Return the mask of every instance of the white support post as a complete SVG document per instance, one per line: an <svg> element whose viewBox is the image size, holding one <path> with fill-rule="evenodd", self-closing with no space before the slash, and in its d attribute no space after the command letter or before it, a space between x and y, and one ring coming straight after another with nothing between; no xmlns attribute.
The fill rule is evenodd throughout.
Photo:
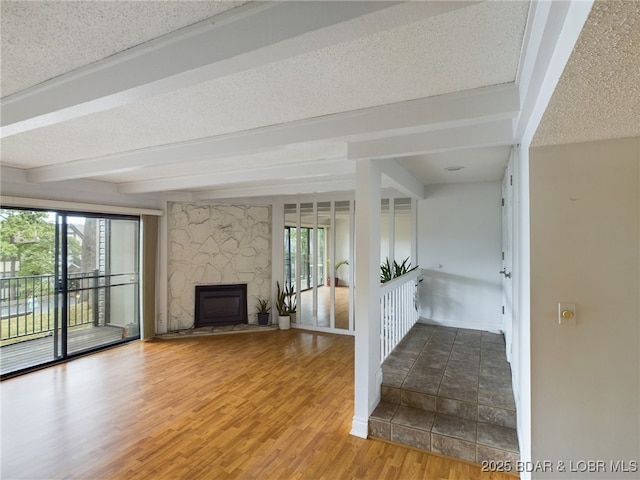
<svg viewBox="0 0 640 480"><path fill-rule="evenodd" d="M300 275L301 269L301 210L301 203L297 201L296 206L296 242L295 275L295 279L293 284L293 288L295 289L296 300L300 298L300 283L301 279ZM299 318L296 315L296 323L299 322Z"/></svg>
<svg viewBox="0 0 640 480"><path fill-rule="evenodd" d="M411 198L411 229L412 227L411 236L411 258L412 266L419 265L418 260L417 251L418 229L418 200Z"/></svg>
<svg viewBox="0 0 640 480"><path fill-rule="evenodd" d="M313 308L312 312L313 320L313 325L317 326L318 322L318 270L319 272L318 263L318 218L318 203L313 201L313 226L312 243L313 247L312 254L312 266L311 270L312 276L312 288Z"/></svg>
<svg viewBox="0 0 640 480"><path fill-rule="evenodd" d="M389 209L389 236L388 234L389 242L389 251L388 256L390 264L392 268L395 260L395 236L396 232L395 225L395 198L390 196L388 205Z"/></svg>
<svg viewBox="0 0 640 480"><path fill-rule="evenodd" d="M354 200L350 200L349 203L349 279L349 331L354 331L355 314L354 309L355 285L355 230L355 204Z"/></svg>
<svg viewBox="0 0 640 480"><path fill-rule="evenodd" d="M285 222L284 203L279 200L275 200L272 204L272 276L271 281L272 285L271 292L272 290L271 305L273 306L271 316L271 322L277 325L276 296L277 289L276 282L280 282L283 286L284 274L284 236Z"/></svg>
<svg viewBox="0 0 640 480"><path fill-rule="evenodd" d="M336 238L336 208L335 201L331 201L330 212L331 212L330 229L330 243L329 262L327 274L327 278L330 278L330 327L335 329L335 285L334 276L336 256L335 254Z"/></svg>
<svg viewBox="0 0 640 480"><path fill-rule="evenodd" d="M168 332L170 328L169 321L169 307L168 284L168 236L169 228L168 224L169 220L170 208L169 202L164 201L164 210L166 214L159 217L158 262L156 276L157 295L156 298L156 333L162 334Z"/></svg>
<svg viewBox="0 0 640 480"><path fill-rule="evenodd" d="M356 161L356 232L357 236L356 263L356 279L357 291L355 309L355 378L354 414L351 435L368 438L368 417L380 400L381 373L380 362L380 294L379 271L381 211L381 171L378 163L365 159Z"/></svg>

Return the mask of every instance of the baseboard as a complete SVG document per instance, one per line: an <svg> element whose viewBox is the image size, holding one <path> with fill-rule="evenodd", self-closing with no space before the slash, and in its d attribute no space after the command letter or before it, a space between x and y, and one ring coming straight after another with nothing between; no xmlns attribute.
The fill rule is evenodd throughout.
<svg viewBox="0 0 640 480"><path fill-rule="evenodd" d="M420 316L418 323L447 327L469 329L487 331L494 333L502 333L502 324L487 323L453 320L447 320L445 321L429 319Z"/></svg>
<svg viewBox="0 0 640 480"><path fill-rule="evenodd" d="M352 428L350 432L350 435L366 439L368 436L368 418L363 420L355 417L353 417L352 424Z"/></svg>
<svg viewBox="0 0 640 480"><path fill-rule="evenodd" d="M347 330L334 328L317 326L304 324L295 323L294 325L292 322L291 327L293 329L307 330L310 331L326 333L344 335L351 336L355 336L355 331L351 331Z"/></svg>

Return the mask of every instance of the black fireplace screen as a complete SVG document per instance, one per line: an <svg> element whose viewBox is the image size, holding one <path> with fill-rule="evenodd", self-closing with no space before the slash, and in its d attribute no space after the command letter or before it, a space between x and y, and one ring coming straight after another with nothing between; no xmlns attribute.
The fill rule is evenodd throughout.
<svg viewBox="0 0 640 480"><path fill-rule="evenodd" d="M230 325L248 323L247 310L247 288L246 284L234 284L232 285L201 285L195 287L195 327Z"/></svg>

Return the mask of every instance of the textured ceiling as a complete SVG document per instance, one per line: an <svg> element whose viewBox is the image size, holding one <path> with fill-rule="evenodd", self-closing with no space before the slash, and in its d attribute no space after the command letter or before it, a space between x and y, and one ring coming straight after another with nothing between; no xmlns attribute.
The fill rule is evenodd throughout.
<svg viewBox="0 0 640 480"><path fill-rule="evenodd" d="M425 185L495 181L502 178L511 152L511 146L501 146L461 150L456 152L438 153L403 158L400 163ZM449 167L463 167L452 171L445 170Z"/></svg>
<svg viewBox="0 0 640 480"><path fill-rule="evenodd" d="M267 164L284 165L323 159L346 158L346 143L306 143L304 144L292 145L270 151L247 155L230 157L214 160L209 159L189 163L189 175L209 174L214 170L219 173L241 169L246 170L256 169ZM148 180L150 176L149 170L145 169L94 177L97 180L118 183ZM175 166L155 166L152 173L153 178L172 178L175 174Z"/></svg>
<svg viewBox="0 0 640 480"><path fill-rule="evenodd" d="M12 1L2 0L0 8L2 39L1 47L2 69L1 96L6 96L132 47L238 6L246 1L34 1Z"/></svg>
<svg viewBox="0 0 640 480"><path fill-rule="evenodd" d="M253 2L234 10L244 2L156 1L1 1L2 107L19 112L16 118L3 116L3 125L24 124L2 132L1 166L28 170L12 176L28 179L45 193L55 180L93 179L117 184L121 193L134 195L176 191L195 200L353 190L353 158L394 159L408 171L424 185L500 180L511 148L529 115L525 107L536 102L539 86L551 77L549 60L560 41L573 46L578 31L571 26L581 25L591 6L577 0L569 10L561 0L549 3L521 1L409 2L390 5L356 2ZM596 1L533 141L537 145L640 135L640 2ZM189 31L171 35L171 42L146 42L222 13L205 31L210 32L229 55L211 58L202 53L220 53ZM144 51L153 51L159 66L175 66L171 79L140 61ZM80 68L66 77L70 88L50 102L61 81L46 81ZM269 42L269 20L280 19L283 36ZM184 50L171 50L170 45L191 38ZM196 63L187 65L176 60L193 56ZM10 95L36 85L42 86L19 95ZM327 23L304 22L310 18L321 19ZM451 173L446 167L465 167Z"/></svg>
<svg viewBox="0 0 640 480"><path fill-rule="evenodd" d="M556 89L534 137L533 145L537 146L636 136L640 136L640 1L596 1L593 8Z"/></svg>
<svg viewBox="0 0 640 480"><path fill-rule="evenodd" d="M515 78L528 8L528 2L487 2L301 55L110 110L3 139L3 161L8 165L32 167L69 161L164 144L241 131L358 109L447 93L512 82Z"/></svg>

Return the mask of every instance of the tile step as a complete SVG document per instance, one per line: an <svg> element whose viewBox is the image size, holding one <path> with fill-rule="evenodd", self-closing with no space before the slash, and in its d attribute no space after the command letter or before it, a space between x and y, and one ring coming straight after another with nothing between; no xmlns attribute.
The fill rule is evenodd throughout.
<svg viewBox="0 0 640 480"><path fill-rule="evenodd" d="M385 403L410 407L430 412L439 413L464 419L511 428L516 428L516 412L515 407L511 408L499 398L489 395L479 399L477 403L438 395L433 395L422 392L418 392L396 387L387 386L383 384L381 391L381 401Z"/></svg>
<svg viewBox="0 0 640 480"><path fill-rule="evenodd" d="M435 412L385 402L381 402L369 419L369 432L370 436L460 459L479 464L485 461L507 461L515 463L519 460L517 433L515 429L494 424L462 418Z"/></svg>

